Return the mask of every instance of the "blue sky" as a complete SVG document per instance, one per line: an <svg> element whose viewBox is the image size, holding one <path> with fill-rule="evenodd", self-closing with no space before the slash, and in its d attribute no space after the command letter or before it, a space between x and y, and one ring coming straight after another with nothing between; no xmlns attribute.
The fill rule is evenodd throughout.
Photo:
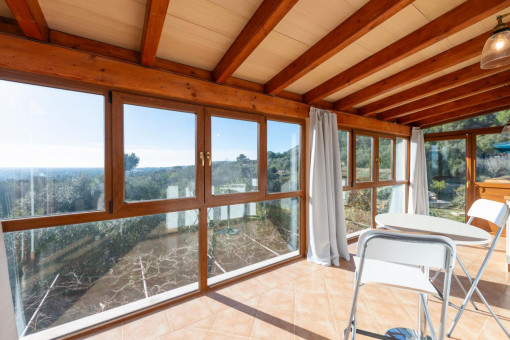
<svg viewBox="0 0 510 340"><path fill-rule="evenodd" d="M100 95L76 92L0 80L0 124L3 128L0 137L0 168L9 167L104 167L104 97ZM196 118L194 114L129 105L125 105L124 114L125 132L124 130L125 153L135 152L140 158L139 167L161 167L194 164L195 154ZM235 160L238 155L243 153L251 159L257 159L257 123L232 119L213 117L211 123L211 140L213 160ZM299 143L300 125L272 121L268 121L268 150L279 152L288 150Z"/></svg>

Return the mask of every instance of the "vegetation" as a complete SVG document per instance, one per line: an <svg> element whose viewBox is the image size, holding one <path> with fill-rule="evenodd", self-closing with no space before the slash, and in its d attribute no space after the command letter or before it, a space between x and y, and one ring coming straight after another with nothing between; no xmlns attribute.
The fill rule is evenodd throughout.
<svg viewBox="0 0 510 340"><path fill-rule="evenodd" d="M102 311L198 281L198 212L188 211L98 222L6 234L6 238L11 284L14 298L21 297L20 305L26 322L30 320L53 281L55 285L26 334L67 322L66 315L78 318ZM102 169L17 169L13 170L0 170L0 218L14 218L104 209L104 177ZM299 236L298 219L293 219L291 211L299 208L289 199L256 203L255 215L247 213L252 203L245 204L245 215L241 218L225 218L220 211L228 207L217 207L220 213L218 222L212 213L209 217L209 226L212 231L209 252L213 263L222 263L221 268L235 269L276 256L260 245L261 244L281 254L297 249ZM140 157L132 153L124 156L125 168L125 197L129 201L195 196L195 166L178 166L166 168L139 168ZM222 161L212 163L215 194L243 191L258 190L258 162L241 153L234 162ZM296 190L299 184L299 147L285 152L268 154L269 183L271 191ZM241 233L223 233L226 223L230 229L241 228ZM219 270L217 265L212 265L210 275Z"/></svg>
<svg viewBox="0 0 510 340"><path fill-rule="evenodd" d="M429 189L436 197L432 196L430 208L431 215L449 218L460 221L464 221L465 206L466 152L466 144L464 139L455 139L427 142L425 146L426 152ZM510 176L510 154L505 154L493 147L495 143L504 141L500 134L477 135L476 146L476 182L504 176ZM429 133L464 130L495 126L504 126L510 117L510 109L486 115L450 123L426 129L424 133ZM443 203L435 199L442 199Z"/></svg>

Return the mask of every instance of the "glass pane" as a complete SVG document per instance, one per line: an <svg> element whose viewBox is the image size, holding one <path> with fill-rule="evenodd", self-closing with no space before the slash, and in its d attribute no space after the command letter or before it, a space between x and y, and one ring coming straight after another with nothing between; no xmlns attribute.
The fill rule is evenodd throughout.
<svg viewBox="0 0 510 340"><path fill-rule="evenodd" d="M372 189L368 189L344 191L344 204L346 223L347 234L350 234L364 230L372 227Z"/></svg>
<svg viewBox="0 0 510 340"><path fill-rule="evenodd" d="M501 111L485 115L458 121L437 126L426 129L423 129L424 133L431 133L452 131L456 131L470 129L475 129L489 127L503 126L507 123L510 118L510 109Z"/></svg>
<svg viewBox="0 0 510 340"><path fill-rule="evenodd" d="M485 135L478 135L476 138L476 182L510 183L510 139L501 137L501 134L489 134Z"/></svg>
<svg viewBox="0 0 510 340"><path fill-rule="evenodd" d="M374 138L360 135L356 135L356 182L363 182L372 181L372 171L373 139Z"/></svg>
<svg viewBox="0 0 510 340"><path fill-rule="evenodd" d="M430 215L447 218L463 222L465 221L465 192L466 170L466 141L462 139L454 140L432 141L425 143L429 197Z"/></svg>
<svg viewBox="0 0 510 340"><path fill-rule="evenodd" d="M125 196L125 201L139 201L188 197L195 197L195 175L196 143L196 114L190 113L145 107L125 104L124 108Z"/></svg>
<svg viewBox="0 0 510 340"><path fill-rule="evenodd" d="M267 121L267 168L268 192L272 193L281 192L286 192L299 190L300 168L300 152L301 128L299 124L286 123L274 121Z"/></svg>
<svg viewBox="0 0 510 340"><path fill-rule="evenodd" d="M3 128L0 134L0 219L6 219L100 210L104 210L104 96L19 83L0 80L0 101L2 105L0 112L0 124Z"/></svg>
<svg viewBox="0 0 510 340"><path fill-rule="evenodd" d="M400 138L396 138L396 158L395 165L396 169L395 170L396 180L398 181L407 179L407 140Z"/></svg>
<svg viewBox="0 0 510 340"><path fill-rule="evenodd" d="M211 136L212 178L212 191L213 195L258 191L258 135L259 127L257 122L215 117L211 117Z"/></svg>
<svg viewBox="0 0 510 340"><path fill-rule="evenodd" d="M393 140L385 138L379 138L379 181L388 180L392 180L393 153Z"/></svg>
<svg viewBox="0 0 510 340"><path fill-rule="evenodd" d="M281 260L298 254L299 244L300 206L298 197L277 200L208 208L208 275L210 284Z"/></svg>
<svg viewBox="0 0 510 340"><path fill-rule="evenodd" d="M405 213L405 207L406 185L395 185L397 186L381 187L377 188L377 214L388 213Z"/></svg>
<svg viewBox="0 0 510 340"><path fill-rule="evenodd" d="M342 175L342 183L344 186L348 186L349 163L350 149L350 132L343 130L338 130L338 136L340 148L341 169Z"/></svg>
<svg viewBox="0 0 510 340"><path fill-rule="evenodd" d="M26 328L26 335L128 304L124 309L124 313L146 307L151 303L143 300L162 293L161 298L166 299L198 289L198 210L180 212L32 230L5 234L5 241L8 257L9 273L17 319L18 333L22 334ZM48 296L42 300L48 291Z"/></svg>

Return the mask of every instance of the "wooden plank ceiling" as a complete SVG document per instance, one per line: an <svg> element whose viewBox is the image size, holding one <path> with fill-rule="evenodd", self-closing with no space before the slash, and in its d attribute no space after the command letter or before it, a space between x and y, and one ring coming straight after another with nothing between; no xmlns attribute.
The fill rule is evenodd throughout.
<svg viewBox="0 0 510 340"><path fill-rule="evenodd" d="M121 5L118 0L0 0L0 32L25 36L32 39L191 76L305 103L412 126L431 126L510 107L510 66L494 70L480 70L479 63L482 47L496 22L495 15L510 12L510 0L334 0L123 0Z"/></svg>

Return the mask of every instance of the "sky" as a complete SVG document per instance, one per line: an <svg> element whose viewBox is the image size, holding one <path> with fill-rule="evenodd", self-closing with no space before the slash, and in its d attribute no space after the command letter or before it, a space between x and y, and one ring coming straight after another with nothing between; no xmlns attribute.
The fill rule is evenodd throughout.
<svg viewBox="0 0 510 340"><path fill-rule="evenodd" d="M0 168L24 167L45 168L95 168L104 166L104 97L100 95L63 90L0 80ZM133 152L140 158L139 167L164 167L194 164L196 143L196 116L192 113L180 112L130 105L124 105L124 133L125 153ZM211 119L211 150L213 161L234 160L242 153L251 159L257 159L257 123L248 121L215 117ZM300 139L300 126L296 124L268 121L268 151L284 152L299 144Z"/></svg>

